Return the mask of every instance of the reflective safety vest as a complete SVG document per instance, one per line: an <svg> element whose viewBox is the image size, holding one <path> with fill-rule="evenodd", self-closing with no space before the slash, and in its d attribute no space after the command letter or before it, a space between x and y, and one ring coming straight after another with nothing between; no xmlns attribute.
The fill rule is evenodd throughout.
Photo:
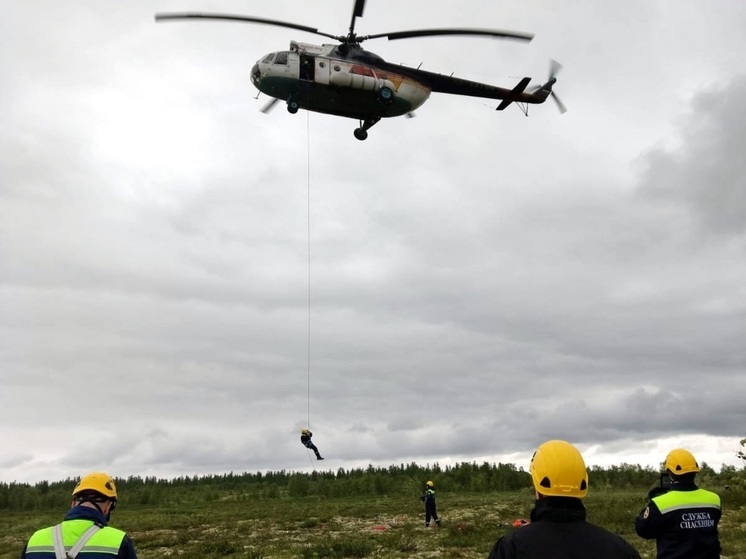
<svg viewBox="0 0 746 559"><path fill-rule="evenodd" d="M691 491L673 490L653 498L652 503L655 507L649 506L636 521L637 533L644 537L655 537L657 541L657 559L714 559L720 557L720 545L718 535L718 525L721 515L721 507L719 495L700 488ZM638 529L638 522L642 523Z"/></svg>
<svg viewBox="0 0 746 559"><path fill-rule="evenodd" d="M80 556L86 559L109 559L116 558L118 554L126 533L113 527L104 526L90 536L80 551ZM48 527L35 532L28 541L26 549L26 559L52 559L56 557L55 550L55 527ZM75 520L67 520L61 523L61 542L66 552L70 552L81 538L94 524L92 520L77 519Z"/></svg>
<svg viewBox="0 0 746 559"><path fill-rule="evenodd" d="M662 514L687 509L700 509L704 512L715 509L719 512L721 507L719 495L703 489L697 489L693 491L671 491L653 498L654 502ZM686 522L695 520L684 516L682 520Z"/></svg>

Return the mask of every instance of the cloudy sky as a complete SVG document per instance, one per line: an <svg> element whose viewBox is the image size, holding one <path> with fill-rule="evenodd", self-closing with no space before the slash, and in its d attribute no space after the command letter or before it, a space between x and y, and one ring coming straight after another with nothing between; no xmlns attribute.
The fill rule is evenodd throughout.
<svg viewBox="0 0 746 559"><path fill-rule="evenodd" d="M6 7L0 28L0 481L58 479L104 468L115 476L199 474L315 467L297 436L308 421L329 469L408 462L509 461L526 468L533 448L550 437L578 443L589 464L659 464L669 449L683 444L710 465L737 464L738 440L746 435L746 60L746 3L725 0L634 0L625 3L531 0L445 2L370 0L355 29L361 34L446 26L485 27L535 33L532 43L443 37L364 43L387 60L510 88L524 75L545 82L551 58L564 64L555 89L569 110L561 116L552 102L532 107L528 119L515 106L497 114L495 101L435 94L412 117L380 121L364 143L352 137L357 121L302 111L292 116L280 104L268 115L248 76L254 61L295 41L322 43L324 38L288 29L227 22L154 22L154 12L195 10L245 14L289 21L344 35L349 25L353 0L167 0L126 2L18 0Z"/></svg>

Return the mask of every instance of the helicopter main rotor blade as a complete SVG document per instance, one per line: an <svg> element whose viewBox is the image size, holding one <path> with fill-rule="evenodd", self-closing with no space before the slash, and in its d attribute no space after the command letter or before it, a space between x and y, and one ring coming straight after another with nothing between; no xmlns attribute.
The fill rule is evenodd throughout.
<svg viewBox="0 0 746 559"><path fill-rule="evenodd" d="M155 21L190 19L200 19L223 20L256 23L290 28L315 34L338 40L338 36L325 33L311 27L283 21L230 14L207 13L201 12L184 12L180 13L157 13L155 16Z"/></svg>
<svg viewBox="0 0 746 559"><path fill-rule="evenodd" d="M532 34L499 30L483 29L457 28L443 28L441 29L428 29L404 31L368 35L358 38L359 41L383 37L393 40L419 37L449 35L459 35L482 36L497 38L506 38L530 41L534 38Z"/></svg>
<svg viewBox="0 0 746 559"><path fill-rule="evenodd" d="M362 18L366 0L356 0L353 9L352 17L349 29L349 36L352 37L354 36L354 29L357 16Z"/></svg>
<svg viewBox="0 0 746 559"><path fill-rule="evenodd" d="M278 98L273 98L267 103L265 105L261 110L262 113L267 114L268 114L275 105L279 100Z"/></svg>

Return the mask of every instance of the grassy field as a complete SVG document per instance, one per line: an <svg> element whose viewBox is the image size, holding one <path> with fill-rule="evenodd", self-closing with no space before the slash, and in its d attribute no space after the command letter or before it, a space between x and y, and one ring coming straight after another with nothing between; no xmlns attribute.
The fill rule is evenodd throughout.
<svg viewBox="0 0 746 559"><path fill-rule="evenodd" d="M421 503L413 496L321 498L311 497L293 499L283 495L273 498L259 498L238 494L217 495L215 499L167 505L128 505L124 495L111 524L127 531L134 540L140 559L175 557L182 559L243 558L247 559L332 558L422 559L440 557L459 559L485 558L497 538L511 529L510 524L517 518L528 518L533 501L531 490L505 493L463 494L438 493L438 509L443 522L440 527L425 528ZM633 518L646 503L645 494L639 491L595 490L585 501L590 521L620 534L635 546L645 558L655 558L654 543L642 540L634 534ZM35 529L59 522L65 510L44 512L4 513L0 515L0 559L17 559L25 541ZM724 559L746 558L746 506L730 504L727 492L723 496L724 513L720 531Z"/></svg>

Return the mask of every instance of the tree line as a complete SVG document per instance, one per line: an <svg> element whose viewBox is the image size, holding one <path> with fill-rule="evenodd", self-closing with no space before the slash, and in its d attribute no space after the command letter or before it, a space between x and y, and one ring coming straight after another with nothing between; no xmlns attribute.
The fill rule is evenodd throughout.
<svg viewBox="0 0 746 559"><path fill-rule="evenodd" d="M494 463L464 463L451 466L406 464L378 467L306 472L280 471L213 474L165 478L132 476L115 479L121 502L131 505L170 505L201 501L298 498L310 497L329 498L411 494L414 498L420 494L425 481L433 480L439 493L475 493L513 491L532 488L531 476L527 471L512 464ZM23 511L63 509L70 504L71 494L78 480L69 478L59 481L42 481L34 484L0 481L0 510ZM648 489L659 481L659 471L649 467L624 464L610 467L593 466L588 469L591 489ZM697 480L704 485L721 487L732 486L742 488L746 485L746 470L723 465L719 473L704 463Z"/></svg>

